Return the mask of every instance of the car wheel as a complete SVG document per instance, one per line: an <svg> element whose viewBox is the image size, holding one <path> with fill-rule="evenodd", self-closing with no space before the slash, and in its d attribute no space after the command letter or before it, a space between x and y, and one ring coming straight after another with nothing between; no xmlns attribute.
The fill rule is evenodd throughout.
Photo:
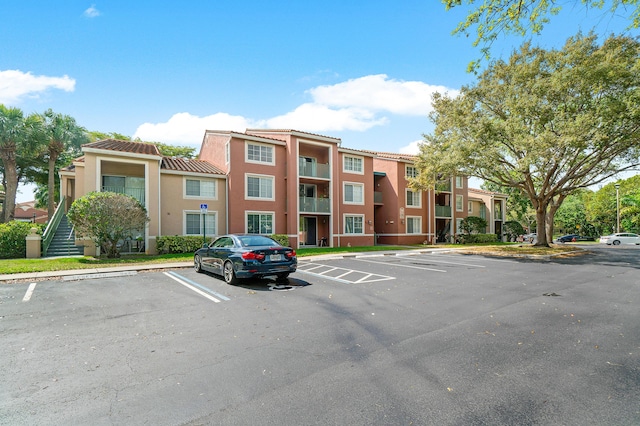
<svg viewBox="0 0 640 426"><path fill-rule="evenodd" d="M619 240L615 240L611 243L614 245L620 245L621 242Z"/></svg>
<svg viewBox="0 0 640 426"><path fill-rule="evenodd" d="M195 255L194 260L194 268L196 272L202 272L202 260L200 255Z"/></svg>
<svg viewBox="0 0 640 426"><path fill-rule="evenodd" d="M223 273L224 279L226 283L231 285L235 285L238 281L234 271L232 263L230 261L226 261L223 267Z"/></svg>
<svg viewBox="0 0 640 426"><path fill-rule="evenodd" d="M288 272L284 272L286 273L278 273L277 276L277 280L279 281L283 281L287 279L290 273Z"/></svg>

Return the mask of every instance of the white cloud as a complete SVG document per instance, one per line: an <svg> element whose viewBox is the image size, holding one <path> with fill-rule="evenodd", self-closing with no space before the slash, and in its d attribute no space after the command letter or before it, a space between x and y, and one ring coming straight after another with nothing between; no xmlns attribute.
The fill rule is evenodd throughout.
<svg viewBox="0 0 640 426"><path fill-rule="evenodd" d="M220 112L206 117L198 117L185 112L173 115L166 123L145 123L138 127L134 136L143 140L194 145L199 144L206 129L243 131L247 128L263 128L294 129L303 131L320 132L354 131L363 132L378 126L388 125L391 120L383 113L408 116L426 116L431 110L431 97L435 91L455 96L458 91L441 86L436 86L417 81L403 81L390 79L384 74L367 76L332 85L319 86L306 91L312 98L312 102L305 103L286 113L274 117L255 120Z"/></svg>
<svg viewBox="0 0 640 426"><path fill-rule="evenodd" d="M205 130L229 130L243 132L248 128L265 126L264 122L256 122L240 116L234 116L224 113L218 113L203 117L199 117L186 112L174 114L166 123L145 123L139 126L133 136L134 138L138 137L142 140L169 143L193 145L199 146L204 135Z"/></svg>
<svg viewBox="0 0 640 426"><path fill-rule="evenodd" d="M388 120L385 118L376 118L374 113L362 108L350 108L332 109L324 105L310 103L306 103L296 108L294 111L266 120L268 128L295 129L314 132L351 130L358 131L366 131L372 127L385 124Z"/></svg>
<svg viewBox="0 0 640 426"><path fill-rule="evenodd" d="M447 93L451 96L455 96L458 91L441 86L431 85L418 81L405 81L389 79L387 75L380 74L367 76L332 85L321 86L308 90L316 103L338 108L351 107L363 108L372 111L384 111L395 114L412 116L429 114L432 109L431 102L434 92Z"/></svg>
<svg viewBox="0 0 640 426"><path fill-rule="evenodd" d="M39 94L53 88L71 92L75 90L75 85L76 81L66 75L62 77L36 76L28 72L23 72L19 70L6 70L0 72L0 103L7 104L13 104L19 102L22 98L27 97L37 98Z"/></svg>
<svg viewBox="0 0 640 426"><path fill-rule="evenodd" d="M415 155L419 154L420 148L419 150L419 145L423 142L422 140L412 141L409 145L400 148L398 153L405 154Z"/></svg>
<svg viewBox="0 0 640 426"><path fill-rule="evenodd" d="M101 13L95 6L95 4L92 4L91 7L90 7L84 11L83 15L88 18L93 18L97 17L101 15Z"/></svg>

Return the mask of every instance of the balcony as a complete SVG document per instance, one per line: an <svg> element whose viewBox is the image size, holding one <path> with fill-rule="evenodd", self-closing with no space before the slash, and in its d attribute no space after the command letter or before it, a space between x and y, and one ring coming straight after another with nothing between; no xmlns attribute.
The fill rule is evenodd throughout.
<svg viewBox="0 0 640 426"><path fill-rule="evenodd" d="M435 213L436 217L452 217L451 212L452 214L451 207L452 206L446 206L436 205L435 208Z"/></svg>
<svg viewBox="0 0 640 426"><path fill-rule="evenodd" d="M304 161L304 158L300 157L299 160L299 173L300 177L320 178L325 179L330 179L330 169L329 164L319 164L315 162L310 162Z"/></svg>
<svg viewBox="0 0 640 426"><path fill-rule="evenodd" d="M300 208L300 212L311 213L330 213L330 199L328 198L307 197L301 196L299 199Z"/></svg>
<svg viewBox="0 0 640 426"><path fill-rule="evenodd" d="M383 204L383 193L379 191L375 191L374 194L374 204Z"/></svg>
<svg viewBox="0 0 640 426"><path fill-rule="evenodd" d="M438 192L451 192L451 182L449 181L442 181L444 182L440 182L435 185L435 190Z"/></svg>
<svg viewBox="0 0 640 426"><path fill-rule="evenodd" d="M116 186L103 186L101 190L103 192L112 192L116 193L125 194L133 197L139 201L144 207L145 203L145 192L144 188L136 188Z"/></svg>

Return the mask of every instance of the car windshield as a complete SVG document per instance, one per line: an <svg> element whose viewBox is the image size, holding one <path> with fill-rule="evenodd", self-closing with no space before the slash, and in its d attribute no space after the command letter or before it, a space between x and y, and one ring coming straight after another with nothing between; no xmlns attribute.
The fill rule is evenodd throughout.
<svg viewBox="0 0 640 426"><path fill-rule="evenodd" d="M255 246L281 246L277 242L268 237L256 235L257 236L245 236L239 237L240 243L241 241L242 246L246 247Z"/></svg>

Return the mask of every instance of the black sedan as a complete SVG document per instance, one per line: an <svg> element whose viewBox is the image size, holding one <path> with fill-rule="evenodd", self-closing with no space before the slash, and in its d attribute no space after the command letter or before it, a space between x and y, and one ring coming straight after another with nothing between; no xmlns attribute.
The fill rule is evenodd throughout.
<svg viewBox="0 0 640 426"><path fill-rule="evenodd" d="M557 240L557 242L565 243L566 242L590 241L595 241L594 237L583 236L576 234L570 234L559 237Z"/></svg>
<svg viewBox="0 0 640 426"><path fill-rule="evenodd" d="M281 245L269 237L253 234L240 235L232 234L218 237L212 243L197 250L194 255L194 267L197 272L208 271L222 276L227 284L237 284L238 279L256 277L275 276L281 280L286 279L291 272L295 272L297 267L297 259L295 250Z"/></svg>

